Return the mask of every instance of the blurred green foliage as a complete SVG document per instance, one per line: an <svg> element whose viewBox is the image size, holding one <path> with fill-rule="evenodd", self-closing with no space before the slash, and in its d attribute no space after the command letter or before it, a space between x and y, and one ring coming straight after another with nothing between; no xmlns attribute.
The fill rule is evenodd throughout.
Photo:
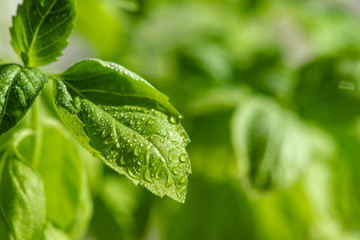
<svg viewBox="0 0 360 240"><path fill-rule="evenodd" d="M184 116L183 124L193 142L188 147L194 173L190 176L186 203L182 205L166 198L161 199L141 188L135 187L125 178L116 174L87 155L83 162L87 170L91 192L94 202L94 212L86 239L217 239L294 240L298 239L351 240L360 239L360 133L360 30L360 6L357 0L300 1L284 0L77 0L77 15L75 35L90 45L99 58L119 63L147 79L160 90L168 95L172 103Z"/></svg>
<svg viewBox="0 0 360 240"><path fill-rule="evenodd" d="M107 169L101 177L102 185L96 195L94 216L88 235L96 239L140 239L360 239L360 202L358 157L360 153L359 126L360 32L356 31L360 21L360 7L357 1L305 1L195 0L169 1L165 0L133 1L96 0L91 1L79 0L77 30L90 41L101 58L115 61L142 75L170 97L171 101L185 117L183 122L192 141L188 148L194 170L189 182L187 202L183 206L165 199L158 199L113 176ZM255 173L246 169L244 156L239 153L251 149L263 164L252 161L250 164L267 172L272 184L267 188L250 184ZM267 157L260 157L263 148L259 139L263 139Z"/></svg>

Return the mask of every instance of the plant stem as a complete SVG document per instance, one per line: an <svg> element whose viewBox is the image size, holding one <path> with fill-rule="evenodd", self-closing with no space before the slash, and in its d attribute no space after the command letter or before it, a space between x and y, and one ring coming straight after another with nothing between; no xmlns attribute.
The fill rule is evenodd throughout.
<svg viewBox="0 0 360 240"><path fill-rule="evenodd" d="M39 127L39 121L38 117L39 111L39 104L40 98L38 98L31 109L30 126L31 128L34 132L34 138L35 136L34 143L34 149L33 153L32 162L33 167L35 167L38 165L41 143L41 130Z"/></svg>

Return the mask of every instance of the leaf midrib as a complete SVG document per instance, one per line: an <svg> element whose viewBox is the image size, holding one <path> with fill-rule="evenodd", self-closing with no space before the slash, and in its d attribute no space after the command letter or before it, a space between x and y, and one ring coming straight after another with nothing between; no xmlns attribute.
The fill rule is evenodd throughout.
<svg viewBox="0 0 360 240"><path fill-rule="evenodd" d="M30 53L34 43L37 38L40 28L44 21L46 17L47 17L54 6L56 4L57 0L54 0L43 16L40 15L40 17L42 17L38 25L37 26L33 35L33 37L28 48L28 50L27 54L29 55L29 53ZM28 17L28 14L27 15Z"/></svg>
<svg viewBox="0 0 360 240"><path fill-rule="evenodd" d="M159 149L155 146L153 142L152 142L146 138L141 134L137 131L122 123L118 120L112 116L106 111L94 104L98 110L99 110L108 117L116 124L116 123L120 124L125 128L126 128L140 136L142 138L152 146L164 160L165 164L165 165L171 176L172 180L175 180L172 175L171 170L168 164L168 162L166 158ZM88 125L84 124L86 128L88 127L86 126ZM88 132L89 132L88 128L87 131ZM90 102L92 103L91 100Z"/></svg>
<svg viewBox="0 0 360 240"><path fill-rule="evenodd" d="M18 67L18 71L17 72L14 76L11 81L11 83L8 90L6 94L6 99L4 105L3 112L0 117L0 123L1 125L4 116L6 112L7 106L9 100L10 94L10 92L12 88L15 83L15 80L22 71L22 68L20 67Z"/></svg>

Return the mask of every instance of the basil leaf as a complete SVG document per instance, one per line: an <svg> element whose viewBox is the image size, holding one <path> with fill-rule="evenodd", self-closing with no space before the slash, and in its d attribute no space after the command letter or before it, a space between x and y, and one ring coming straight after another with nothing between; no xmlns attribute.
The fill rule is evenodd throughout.
<svg viewBox="0 0 360 240"><path fill-rule="evenodd" d="M9 151L4 163L1 174L0 195L1 193L0 203L1 209L4 216L11 229L16 240L26 240L41 239L46 216L45 209L45 197L43 183L40 177L28 164L24 162L13 152Z"/></svg>
<svg viewBox="0 0 360 240"><path fill-rule="evenodd" d="M33 68L24 68L15 64L6 64L4 65L0 65L0 135L1 135L16 125L21 120L28 110L33 104L36 98L40 93L44 86L47 80L45 75L38 70Z"/></svg>
<svg viewBox="0 0 360 240"><path fill-rule="evenodd" d="M85 169L84 168L82 172L81 187L81 191L79 195L79 203L76 210L75 214L75 218L67 232L71 239L83 239L83 238L86 233L88 229L93 212L93 204L90 192Z"/></svg>
<svg viewBox="0 0 360 240"><path fill-rule="evenodd" d="M1 211L0 214L0 239L5 240L13 240L13 236L8 224L5 219Z"/></svg>
<svg viewBox="0 0 360 240"><path fill-rule="evenodd" d="M39 157L37 168L44 182L45 193L46 197L46 210L47 219L56 225L60 229L66 230L75 222L76 211L80 203L80 195L82 184L82 165L75 147L71 139L63 134L64 130L60 124L54 120L55 121L49 120L42 122L42 132L41 136L42 140L42 146Z"/></svg>
<svg viewBox="0 0 360 240"><path fill-rule="evenodd" d="M70 240L70 238L62 231L55 227L54 226L51 222L47 222L44 230L44 234L42 240Z"/></svg>
<svg viewBox="0 0 360 240"><path fill-rule="evenodd" d="M56 61L57 57L62 56L61 52L68 44L67 39L71 32L73 27L73 23L75 15L74 2L73 0L24 0L23 4L18 6L17 14L13 19L13 25L10 29L12 39L11 44L14 50L22 60L25 66L31 66L33 67L45 65L54 61Z"/></svg>
<svg viewBox="0 0 360 240"><path fill-rule="evenodd" d="M154 193L160 196L167 195L180 202L185 201L188 176L191 172L190 161L185 149L190 140L178 120L180 115L170 115L178 112L167 102L167 98L155 89L144 80L120 66L115 64L93 59L87 59L75 65L57 78L62 80L55 80L56 88L55 104L58 112L65 124L77 138L83 146L96 156L103 159L105 163L118 172L127 176L136 184L140 183Z"/></svg>
<svg viewBox="0 0 360 240"><path fill-rule="evenodd" d="M60 79L65 83L72 95L78 95L91 101L96 104L115 106L124 105L139 105L150 108L153 108L173 116L177 122L179 120L183 117L178 112L168 101L168 97L157 90L145 80L136 74L117 64L96 59L84 59L67 69L64 73L60 75Z"/></svg>
<svg viewBox="0 0 360 240"><path fill-rule="evenodd" d="M290 186L299 176L306 167L312 157L313 151L313 143L311 133L313 129L309 129L307 125L302 124L295 114L282 108L270 99L259 97L254 97L240 104L233 117L232 124L232 131L233 145L237 155L240 174L243 178L244 183L249 185L253 191L264 191L279 188L285 188Z"/></svg>

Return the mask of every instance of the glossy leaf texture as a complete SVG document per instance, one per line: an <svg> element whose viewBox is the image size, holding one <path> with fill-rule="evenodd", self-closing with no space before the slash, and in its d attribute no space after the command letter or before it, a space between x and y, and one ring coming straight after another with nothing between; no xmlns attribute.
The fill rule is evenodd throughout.
<svg viewBox="0 0 360 240"><path fill-rule="evenodd" d="M15 240L26 240L41 239L46 218L45 207L45 196L43 184L41 177L25 162L14 151L8 151L6 156L3 160L3 165L1 173L1 185L0 192L1 196L0 203L1 210L6 221L8 223Z"/></svg>
<svg viewBox="0 0 360 240"><path fill-rule="evenodd" d="M38 70L33 68L24 68L15 64L7 64L3 65L0 65L0 135L1 135L16 125L24 116L33 104L43 88L47 80L46 76Z"/></svg>
<svg viewBox="0 0 360 240"><path fill-rule="evenodd" d="M24 0L23 4L18 6L17 15L13 19L13 25L10 29L12 39L11 44L14 50L22 60L26 66L36 67L45 65L54 61L63 54L61 52L68 44L67 40L73 28L73 22L75 17L74 0Z"/></svg>
<svg viewBox="0 0 360 240"><path fill-rule="evenodd" d="M233 146L237 155L240 174L244 181L250 188L256 192L266 191L273 189L289 187L300 175L316 152L318 135L315 130L306 125L301 123L294 113L284 109L270 99L262 97L255 97L241 103L233 116L232 125L232 132Z"/></svg>
<svg viewBox="0 0 360 240"><path fill-rule="evenodd" d="M179 121L182 117L178 111L168 102L168 97L161 93L145 80L136 74L120 65L111 62L103 61L99 59L90 58L80 61L69 68L62 74L60 75L60 79L65 82L71 94L73 93L87 99L96 104L109 105L109 106L130 105L140 105L148 108L152 108L165 113L174 117L175 121Z"/></svg>
<svg viewBox="0 0 360 240"><path fill-rule="evenodd" d="M174 116L167 112L176 113L175 109L167 102L167 98L141 78L122 67L113 63L103 62L99 60L89 59L76 64L55 80L56 90L56 108L63 121L84 147L94 155L103 159L105 163L118 172L124 174L136 184L140 183L154 193L160 196L167 195L180 202L185 202L188 176L191 172L190 161L185 148L190 141L178 119L180 115Z"/></svg>

